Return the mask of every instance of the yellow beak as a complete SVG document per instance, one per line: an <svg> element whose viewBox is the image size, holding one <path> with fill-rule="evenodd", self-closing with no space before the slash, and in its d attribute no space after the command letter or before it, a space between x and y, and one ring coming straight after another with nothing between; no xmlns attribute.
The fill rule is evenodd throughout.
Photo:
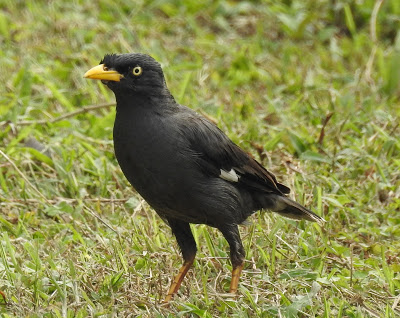
<svg viewBox="0 0 400 318"><path fill-rule="evenodd" d="M119 82L122 77L123 79L123 75L114 70L106 70L104 64L100 64L100 65L94 67L87 71L84 75L85 78L102 80L106 80L115 81Z"/></svg>

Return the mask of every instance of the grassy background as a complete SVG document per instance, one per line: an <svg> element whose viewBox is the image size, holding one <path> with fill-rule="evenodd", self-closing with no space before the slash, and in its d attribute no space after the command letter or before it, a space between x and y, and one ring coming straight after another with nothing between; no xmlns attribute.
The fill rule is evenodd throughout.
<svg viewBox="0 0 400 318"><path fill-rule="evenodd" d="M398 0L376 1L325 0L247 1L93 1L4 1L0 3L0 228L0 289L6 298L0 299L0 311L3 317L251 317L394 317L400 315L400 127L400 4ZM310 223L296 222L263 212L254 215L249 226L241 228L247 259L237 302L223 295L229 289L230 269L228 246L220 233L204 226L194 226L193 230L199 246L198 258L170 308L162 308L160 303L181 263L177 245L168 228L131 188L121 172L113 155L112 130L114 115L114 96L101 83L82 79L84 72L98 63L104 53L147 52L162 63L170 90L179 102L215 118L219 126L239 145L250 152L282 181L293 189L294 197L327 219L325 229Z"/></svg>

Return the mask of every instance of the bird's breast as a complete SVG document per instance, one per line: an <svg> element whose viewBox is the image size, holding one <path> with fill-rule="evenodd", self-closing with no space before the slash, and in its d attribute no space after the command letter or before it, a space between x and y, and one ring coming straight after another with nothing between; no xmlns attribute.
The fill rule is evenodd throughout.
<svg viewBox="0 0 400 318"><path fill-rule="evenodd" d="M172 196L174 191L178 191L182 180L187 173L187 163L180 156L180 143L177 136L176 127L166 124L163 119L156 116L143 116L142 118L122 116L117 115L114 127L114 143L115 155L124 174L128 180L139 193L146 199L150 197L160 197L161 193Z"/></svg>

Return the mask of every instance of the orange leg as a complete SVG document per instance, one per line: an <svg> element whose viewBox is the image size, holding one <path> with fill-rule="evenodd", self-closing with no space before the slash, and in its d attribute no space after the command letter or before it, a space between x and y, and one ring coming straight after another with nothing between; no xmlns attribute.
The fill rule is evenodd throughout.
<svg viewBox="0 0 400 318"><path fill-rule="evenodd" d="M7 300L6 296L4 292L0 290L0 294L3 299L4 303L7 304Z"/></svg>
<svg viewBox="0 0 400 318"><path fill-rule="evenodd" d="M227 241L230 247L230 257L232 265L233 270L232 271L232 278L229 291L232 295L237 293L240 276L244 265L245 253L237 225L224 224L224 225L218 228L222 233Z"/></svg>
<svg viewBox="0 0 400 318"><path fill-rule="evenodd" d="M236 294L238 287L240 277L242 270L244 266L244 261L243 263L236 267L232 269L232 278L230 286L230 290L229 292L233 294Z"/></svg>
<svg viewBox="0 0 400 318"><path fill-rule="evenodd" d="M165 299L164 298L164 303L168 303L178 291L185 276L192 265L194 261L194 256L193 259L184 263L180 269L178 274L175 277L170 287L167 295Z"/></svg>

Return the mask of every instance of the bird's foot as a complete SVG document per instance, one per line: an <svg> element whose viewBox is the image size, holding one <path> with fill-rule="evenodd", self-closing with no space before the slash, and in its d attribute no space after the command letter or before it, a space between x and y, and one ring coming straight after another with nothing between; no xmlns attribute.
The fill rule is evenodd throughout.
<svg viewBox="0 0 400 318"><path fill-rule="evenodd" d="M237 292L239 281L242 270L244 266L244 262L238 266L234 267L232 271L232 279L231 281L229 293L234 294L238 293Z"/></svg>
<svg viewBox="0 0 400 318"><path fill-rule="evenodd" d="M192 265L194 261L194 259L190 261L186 261L180 269L179 272L174 279L170 287L167 295L163 302L165 304L172 300L173 297L178 291L185 276Z"/></svg>

